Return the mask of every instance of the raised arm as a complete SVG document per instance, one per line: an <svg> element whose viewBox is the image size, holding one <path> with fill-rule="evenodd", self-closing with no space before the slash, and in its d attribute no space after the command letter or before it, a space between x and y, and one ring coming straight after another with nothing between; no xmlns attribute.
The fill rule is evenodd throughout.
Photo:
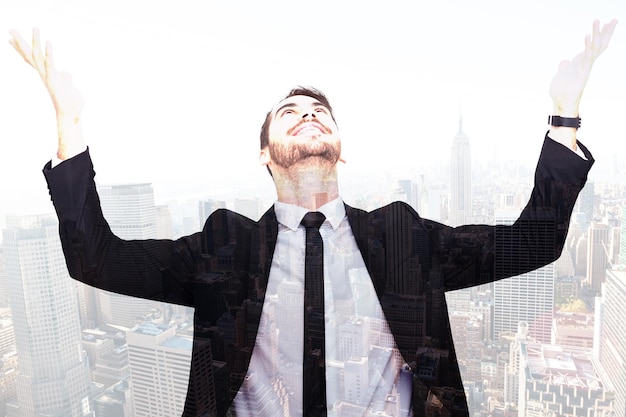
<svg viewBox="0 0 626 417"><path fill-rule="evenodd" d="M32 47L23 39L17 31L13 30L10 33L12 37L9 42L29 65L38 72L50 96L56 112L58 135L58 146L57 157L62 160L70 158L84 151L86 147L81 128L81 117L83 106L82 96L73 84L71 77L67 72L60 72L55 68L54 63L51 43L46 41L45 50L45 56L42 50L38 31L35 27L32 36Z"/></svg>
<svg viewBox="0 0 626 417"><path fill-rule="evenodd" d="M53 169L50 163L45 166L43 171L59 221L59 232L68 270L73 278L95 287L127 295L192 306L192 298L188 286L194 276L196 259L200 258L199 233L176 241L168 240L123 240L114 235L102 212L94 179L95 173L83 137L81 127L82 98L67 73L57 71L54 66L51 45L47 42L44 56L40 43L38 31L33 29L32 47L15 31L11 32L13 38L9 41L28 64L38 72L50 96L56 112L58 127L58 158L67 161Z"/></svg>
<svg viewBox="0 0 626 417"><path fill-rule="evenodd" d="M595 60L602 54L607 47L612 36L617 23L615 19L601 27L598 20L593 22L592 34L585 37L585 49L571 60L565 60L560 63L558 70L550 85L550 92L553 102L553 115L570 118L579 117L579 108L580 100ZM569 127L556 127L552 126L549 133L549 137L567 147L576 150L576 129Z"/></svg>

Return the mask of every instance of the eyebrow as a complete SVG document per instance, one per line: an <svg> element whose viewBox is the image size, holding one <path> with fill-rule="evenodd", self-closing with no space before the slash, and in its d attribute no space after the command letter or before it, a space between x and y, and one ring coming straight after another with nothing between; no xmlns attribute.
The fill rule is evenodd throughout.
<svg viewBox="0 0 626 417"><path fill-rule="evenodd" d="M299 105L298 104L291 102L287 103L286 103L280 107L275 111L275 115L279 115L277 114L282 110L286 108L291 108L296 107ZM319 106L324 107L324 108L329 110L327 106L322 103L318 101L316 101L312 103L313 108L314 107L318 107Z"/></svg>

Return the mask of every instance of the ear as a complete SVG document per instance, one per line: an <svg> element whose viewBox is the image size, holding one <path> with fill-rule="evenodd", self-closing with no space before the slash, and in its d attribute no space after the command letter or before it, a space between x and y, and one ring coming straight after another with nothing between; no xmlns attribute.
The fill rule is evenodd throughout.
<svg viewBox="0 0 626 417"><path fill-rule="evenodd" d="M268 146L267 146L262 149L261 149L259 157L259 163L262 165L266 166L270 163L271 159L269 150Z"/></svg>

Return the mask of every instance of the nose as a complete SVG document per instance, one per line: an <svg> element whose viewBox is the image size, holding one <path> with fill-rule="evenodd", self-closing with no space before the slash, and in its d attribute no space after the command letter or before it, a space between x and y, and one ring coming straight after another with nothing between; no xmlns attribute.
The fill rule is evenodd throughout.
<svg viewBox="0 0 626 417"><path fill-rule="evenodd" d="M314 118L312 119L316 118L316 116L313 112L309 113L304 113L302 117L304 120Z"/></svg>

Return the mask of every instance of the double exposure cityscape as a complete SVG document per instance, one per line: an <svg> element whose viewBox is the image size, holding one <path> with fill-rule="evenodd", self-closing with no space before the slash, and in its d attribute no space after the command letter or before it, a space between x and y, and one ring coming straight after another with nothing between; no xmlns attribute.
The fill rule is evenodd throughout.
<svg viewBox="0 0 626 417"><path fill-rule="evenodd" d="M416 341L414 351L392 352L381 319L345 311L336 320L341 350L329 366L338 377L340 392L328 396L342 402L335 407L338 416L404 416L409 398L387 396L375 407L361 405L358 393L379 377L369 373L367 365L389 353L400 367L400 352L415 373L432 382L426 397L423 416L454 415L454 404L466 398L472 416L537 416L615 416L626 417L626 315L622 304L626 297L626 183L618 165L611 180L589 180L580 195L571 220L565 248L557 261L529 273L480 286L436 295L428 303L407 287L380 300L394 305L386 319L392 324L423 327L423 340ZM186 307L127 297L91 288L69 278L58 235L58 224L54 213L35 215L7 214L0 248L0 417L170 417L182 414L185 401L194 334L192 309ZM445 165L426 167L410 176L383 182L380 178L344 185L344 200L354 206L370 210L393 201L406 201L423 217L452 226L468 224L512 224L524 206L532 189L534 166L492 162L483 165L471 163L471 139L460 120L456 135L449 138L450 156ZM274 203L251 193L228 201L207 194L203 199L182 198L156 203L153 183L102 185L98 189L105 215L114 233L124 239L173 239L199 231L210 214L219 208L228 208L256 220ZM260 314L260 306L251 299L244 311L218 307L219 302L207 303L207 311L195 313L212 317L195 337L205 370L213 383L201 388L208 401L207 415L218 415L233 393L227 391L230 382L243 378L245 371L238 365L250 351L246 322L251 315ZM446 386L446 368L450 350L437 347L437 328L434 324L447 310L465 392ZM226 300L239 278L225 268L223 274L208 274L202 278L208 300ZM436 265L426 265L418 239L408 231L405 249L414 255L415 264L429 269L431 282L437 275ZM423 316L403 316L403 306L423 303ZM266 404L265 387L250 385L260 408ZM289 288L278 288L277 299L284 297Z"/></svg>

